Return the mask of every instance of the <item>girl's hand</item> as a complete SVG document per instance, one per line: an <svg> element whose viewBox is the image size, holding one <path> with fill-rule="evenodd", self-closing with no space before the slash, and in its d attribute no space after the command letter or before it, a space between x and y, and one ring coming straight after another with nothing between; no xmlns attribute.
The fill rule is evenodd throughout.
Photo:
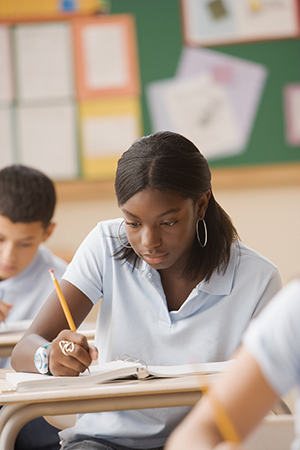
<svg viewBox="0 0 300 450"><path fill-rule="evenodd" d="M9 311L13 306L13 304L11 303L5 303L0 300L0 322L4 321L7 317L9 313Z"/></svg>
<svg viewBox="0 0 300 450"><path fill-rule="evenodd" d="M49 355L49 369L53 376L77 376L88 368L92 362L98 358L98 351L96 347L92 346L90 348L86 337L79 333L68 330L63 330L58 335L52 342L52 343ZM66 348L65 355L62 349L65 342L70 343Z"/></svg>

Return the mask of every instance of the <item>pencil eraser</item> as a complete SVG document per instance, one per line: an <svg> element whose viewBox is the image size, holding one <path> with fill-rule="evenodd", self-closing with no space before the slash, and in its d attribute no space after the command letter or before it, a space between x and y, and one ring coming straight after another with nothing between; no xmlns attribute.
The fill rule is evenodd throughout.
<svg viewBox="0 0 300 450"><path fill-rule="evenodd" d="M49 271L50 276L53 281L55 280L55 276L54 271L55 270L51 269Z"/></svg>

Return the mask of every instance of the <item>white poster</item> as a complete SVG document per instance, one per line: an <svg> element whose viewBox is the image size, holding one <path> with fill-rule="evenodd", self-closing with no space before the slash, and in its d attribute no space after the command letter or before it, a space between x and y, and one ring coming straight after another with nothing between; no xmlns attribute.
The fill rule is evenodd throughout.
<svg viewBox="0 0 300 450"><path fill-rule="evenodd" d="M137 115L125 114L124 115L96 116L85 117L82 121L82 142L84 157L88 159L119 156L140 136L140 127Z"/></svg>
<svg viewBox="0 0 300 450"><path fill-rule="evenodd" d="M8 108L0 108L0 169L4 167L15 163L13 148L13 144L12 135L13 137L12 128L12 121L11 110Z"/></svg>
<svg viewBox="0 0 300 450"><path fill-rule="evenodd" d="M44 24L28 24L17 26L15 30L16 60L18 78L17 79L18 95L20 102L27 102L51 100L68 99L73 95L73 80L72 76L73 70L71 36L70 24L64 23L46 23Z"/></svg>
<svg viewBox="0 0 300 450"><path fill-rule="evenodd" d="M19 139L18 154L19 160L21 164L32 166L42 171L55 180L74 178L78 176L78 171L75 111L74 105L70 103L66 103L50 106L19 106L16 111L16 116Z"/></svg>
<svg viewBox="0 0 300 450"><path fill-rule="evenodd" d="M13 85L12 62L10 34L9 27L4 25L0 26L0 104L9 105L13 100Z"/></svg>

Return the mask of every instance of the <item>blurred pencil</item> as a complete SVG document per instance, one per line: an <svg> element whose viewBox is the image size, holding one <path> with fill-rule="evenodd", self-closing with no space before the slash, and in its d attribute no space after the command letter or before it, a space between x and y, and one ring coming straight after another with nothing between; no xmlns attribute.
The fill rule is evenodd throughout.
<svg viewBox="0 0 300 450"><path fill-rule="evenodd" d="M241 443L241 440L227 412L221 403L215 395L215 394L209 391L208 395L213 411L216 424L219 431L224 440L236 443Z"/></svg>

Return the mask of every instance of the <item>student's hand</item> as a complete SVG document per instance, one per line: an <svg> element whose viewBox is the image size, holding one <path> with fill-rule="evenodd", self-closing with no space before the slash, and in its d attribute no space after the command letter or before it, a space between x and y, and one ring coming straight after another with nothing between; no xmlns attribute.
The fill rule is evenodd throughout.
<svg viewBox="0 0 300 450"><path fill-rule="evenodd" d="M13 306L13 304L11 303L5 303L0 300L0 322L4 321L7 317L9 313L9 311Z"/></svg>
<svg viewBox="0 0 300 450"><path fill-rule="evenodd" d="M98 358L98 351L96 347L92 346L90 348L86 337L79 333L68 330L62 330L59 334L52 342L49 358L49 369L53 376L77 376L88 368L92 362Z"/></svg>

